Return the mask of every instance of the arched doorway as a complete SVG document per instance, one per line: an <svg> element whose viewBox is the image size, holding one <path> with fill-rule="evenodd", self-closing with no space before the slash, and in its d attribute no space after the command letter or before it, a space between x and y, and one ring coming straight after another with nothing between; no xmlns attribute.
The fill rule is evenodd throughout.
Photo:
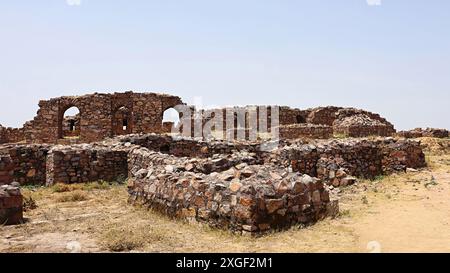
<svg viewBox="0 0 450 273"><path fill-rule="evenodd" d="M77 107L73 106L69 107L66 111L65 110L62 117L61 132L60 138L64 139L73 138L79 138L81 134L81 115L80 111Z"/></svg>
<svg viewBox="0 0 450 273"><path fill-rule="evenodd" d="M132 122L130 110L126 107L125 106L121 106L114 112L113 117L113 131L114 135L122 135L131 134L132 132Z"/></svg>
<svg viewBox="0 0 450 273"><path fill-rule="evenodd" d="M165 110L163 114L163 118L162 129L163 133L170 133L174 130L171 129L178 127L180 122L180 113L176 110L174 108L170 108L166 110Z"/></svg>

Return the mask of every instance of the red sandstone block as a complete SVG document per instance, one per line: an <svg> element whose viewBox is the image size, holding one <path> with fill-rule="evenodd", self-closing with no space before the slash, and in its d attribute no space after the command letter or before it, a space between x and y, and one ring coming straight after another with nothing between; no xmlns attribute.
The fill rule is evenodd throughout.
<svg viewBox="0 0 450 273"><path fill-rule="evenodd" d="M22 208L22 204L23 200L22 201L22 196L12 196L8 197L2 198L0 200L0 207L3 208L7 209L12 208Z"/></svg>

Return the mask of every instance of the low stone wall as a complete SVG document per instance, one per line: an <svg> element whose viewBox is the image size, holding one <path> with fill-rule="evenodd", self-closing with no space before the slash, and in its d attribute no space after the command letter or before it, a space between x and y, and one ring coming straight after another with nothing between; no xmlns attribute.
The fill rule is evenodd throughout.
<svg viewBox="0 0 450 273"><path fill-rule="evenodd" d="M260 143L253 143L247 142L237 143L239 142L232 143L221 141L201 141L190 138L173 137L164 135L150 134L144 135L133 135L116 138L122 143L127 143L144 147L151 150L180 157L186 157L207 158L217 154L230 154L244 150L250 152L260 153Z"/></svg>
<svg viewBox="0 0 450 273"><path fill-rule="evenodd" d="M333 135L333 128L329 126L323 125L301 124L295 124L293 125L280 126L279 131L281 139L297 139L302 138L323 139L330 139Z"/></svg>
<svg viewBox="0 0 450 273"><path fill-rule="evenodd" d="M18 182L22 185L44 185L46 178L46 158L50 146L46 145L6 145L4 146L0 146L0 185L5 184L9 184L14 181Z"/></svg>
<svg viewBox="0 0 450 273"><path fill-rule="evenodd" d="M61 146L37 145L12 145L0 146L0 185L10 184L14 181L18 182L22 185L51 185L55 183L78 183L95 181L99 180L112 181L119 179L123 180L127 177L128 171L127 159L128 149L122 145L116 144L119 148L103 146L89 145L84 145Z"/></svg>
<svg viewBox="0 0 450 273"><path fill-rule="evenodd" d="M20 189L16 186L6 185L2 185L4 186L0 186L0 225L11 225L23 223L24 219L23 218L23 198L21 194Z"/></svg>
<svg viewBox="0 0 450 273"><path fill-rule="evenodd" d="M402 131L397 133L396 135L400 137L409 138L432 137L439 138L448 138L449 136L449 131L445 129L428 128L424 129L420 128L418 128L408 131Z"/></svg>
<svg viewBox="0 0 450 273"><path fill-rule="evenodd" d="M426 166L425 155L421 146L421 142L410 140L405 141L401 140L396 141L392 140L390 141L385 141L381 142L381 153L382 157L381 161L382 169L382 174L390 174L394 172L401 171L406 171L407 168L421 168Z"/></svg>
<svg viewBox="0 0 450 273"><path fill-rule="evenodd" d="M313 176L318 176L318 171L321 167L319 160L335 160L338 167L346 169L348 175L364 178L373 178L377 176L395 171L403 171L407 168L420 168L426 166L425 156L420 146L420 142L404 140L396 140L392 138L387 139L371 140L347 140L339 141L335 140L313 144L295 145L287 147L281 149L280 154L281 165L289 166L295 171Z"/></svg>
<svg viewBox="0 0 450 273"><path fill-rule="evenodd" d="M363 125L359 126L334 126L334 134L341 135L348 137L352 137L359 138L357 137L378 136L392 136L395 131L393 131L392 127L385 125L374 125L366 126Z"/></svg>
<svg viewBox="0 0 450 273"><path fill-rule="evenodd" d="M132 153L133 157L129 156L129 176L143 168L160 168L160 166L167 166L177 172L192 172L205 174L209 174L217 172L222 172L236 166L243 164L256 165L263 164L263 160L257 157L257 154L245 152L239 153L235 153L231 155L216 155L210 158L195 158L177 157L159 153L154 151L151 151L145 148L136 148L140 151ZM146 165L142 165L144 161Z"/></svg>
<svg viewBox="0 0 450 273"><path fill-rule="evenodd" d="M114 150L110 148L97 147L85 145L76 145L74 146L64 146L56 147L49 151L47 162L47 174L46 185L52 185L58 183L64 183L68 184L75 183L82 183L102 180L111 182L120 179L125 180L128 173L127 159L128 151L124 150Z"/></svg>
<svg viewBox="0 0 450 273"><path fill-rule="evenodd" d="M160 155L143 148L134 150L130 153L129 164L130 171L129 182L130 202L143 204L170 216L184 219L188 221L204 223L212 227L229 230L239 233L248 233L253 234L288 227L298 223L305 224L312 223L325 217L336 215L338 211L337 202L330 201L329 193L320 180L288 172L284 169L274 166L240 164L225 171L206 174L199 172L187 171L181 172L178 166L166 165L167 162L176 163L177 159L167 155Z"/></svg>
<svg viewBox="0 0 450 273"><path fill-rule="evenodd" d="M23 129L11 128L7 128L0 125L0 144L9 143L15 143L24 142L25 140L25 136L24 131Z"/></svg>

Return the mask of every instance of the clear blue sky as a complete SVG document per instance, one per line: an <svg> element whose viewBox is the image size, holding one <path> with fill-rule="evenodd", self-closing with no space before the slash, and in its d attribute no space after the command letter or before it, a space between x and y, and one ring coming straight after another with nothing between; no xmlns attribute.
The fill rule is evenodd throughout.
<svg viewBox="0 0 450 273"><path fill-rule="evenodd" d="M193 103L196 97L201 97L205 105L278 104L304 108L325 105L353 106L379 112L395 124L398 130L422 126L450 127L450 0L381 0L380 6L368 5L367 0L177 0L81 0L81 5L68 5L79 0L1 0L0 5L0 123L9 126L19 126L36 115L38 100L67 95L131 90L165 92L181 96L187 103Z"/></svg>

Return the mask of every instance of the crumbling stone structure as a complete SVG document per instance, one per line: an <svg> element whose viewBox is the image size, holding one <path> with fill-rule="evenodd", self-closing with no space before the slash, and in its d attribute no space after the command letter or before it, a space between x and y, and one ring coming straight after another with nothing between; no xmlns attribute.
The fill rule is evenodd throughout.
<svg viewBox="0 0 450 273"><path fill-rule="evenodd" d="M213 132L218 132L226 139L256 140L260 137L259 133L266 133L281 132L281 137L285 139L308 138L328 138L335 134L343 135L351 137L363 137L371 135L384 136L391 136L395 131L393 125L377 114L358 109L329 106L304 110L282 106L255 106L233 107L205 110L197 110L193 107L187 107L193 110L188 116L180 112L181 123L177 124L170 122L163 122L163 115L166 110L183 104L181 98L169 95L152 93L134 93L130 91L124 93L104 94L98 93L81 96L61 97L39 102L39 109L36 117L18 129L0 127L0 143L13 143L22 142L31 143L66 144L89 143L120 135L125 135L139 133L167 133L179 130L181 136L200 137L207 139L215 138ZM65 116L66 110L76 107L80 113L74 116ZM185 121L190 121L190 126L183 129ZM220 118L219 125L212 122Z"/></svg>
<svg viewBox="0 0 450 273"><path fill-rule="evenodd" d="M401 131L396 134L397 136L407 138L414 138L427 137L444 138L448 138L449 136L449 131L445 129L428 128L424 129L420 128L418 128L408 131Z"/></svg>
<svg viewBox="0 0 450 273"><path fill-rule="evenodd" d="M281 165L287 166L291 167L293 171L302 173L317 177L334 179L335 175L326 174L326 172L335 172L340 169L345 171L346 174L363 178L373 178L380 175L387 174L397 171L406 171L407 168L420 168L426 166L425 157L419 142L415 141L396 140L392 138L386 138L387 139L369 140L365 139L361 140L355 140L339 141L335 140L314 144L296 144L282 148L280 152Z"/></svg>
<svg viewBox="0 0 450 273"><path fill-rule="evenodd" d="M324 183L341 186L355 183L351 176L371 177L393 171L404 170L408 167L417 168L425 165L424 157L419 144L414 141L388 139L370 140L299 142L278 142L278 147L270 151L263 149L263 142L241 142L199 141L192 139L174 138L161 134L119 136L110 140L91 144L71 145L6 145L1 149L0 184L8 184L16 180L23 184L50 185L58 183L81 183L101 180L112 181L129 179L130 202L144 204L168 215L191 221L201 222L217 228L228 229L238 233L259 233L288 227L294 224L308 224L338 213L338 204L329 198L329 192Z"/></svg>
<svg viewBox="0 0 450 273"><path fill-rule="evenodd" d="M10 128L3 127L0 123L0 144L7 143L14 143L23 142L24 140L24 129Z"/></svg>
<svg viewBox="0 0 450 273"><path fill-rule="evenodd" d="M0 185L7 184L14 182L18 182L22 185L44 185L46 178L46 160L50 145L5 145L0 147Z"/></svg>
<svg viewBox="0 0 450 273"><path fill-rule="evenodd" d="M180 98L164 94L126 92L110 94L96 94L74 97L62 97L40 102L37 116L20 129L0 128L0 143L25 142L29 143L0 145L0 185L53 185L59 183L81 183L97 181L127 181L131 203L145 205L170 216L240 233L256 234L289 227L295 224L309 224L338 213L338 202L330 199L329 186L346 186L355 183L357 178L371 178L396 171L404 171L408 168L420 168L426 165L420 142L389 138L324 141L336 134L352 137L389 136L395 132L394 126L377 114L353 108L325 107L303 110L282 106L257 106L237 107L209 110L194 110L188 114L180 112L181 123L163 122L163 113L168 109L183 104ZM19 198L15 189L5 187L0 194L0 216L19 221ZM279 138L262 141L262 133L279 133ZM78 108L79 114L67 117L64 112L73 107ZM231 137L231 141L215 140L217 134ZM174 128L179 129L179 134L174 134ZM199 127L201 135L194 133Z"/></svg>
<svg viewBox="0 0 450 273"><path fill-rule="evenodd" d="M255 140L259 138L259 133L267 133L279 132L280 139L315 138L330 138L334 135L349 137L384 136L391 136L396 132L393 125L379 115L374 113L358 109L329 106L303 110L288 107L270 106L247 106L243 107L231 107L216 109L193 111L191 116L183 116L181 123L184 123L185 119L189 120L190 124L190 131L186 133L183 127L177 127L181 135L195 137L212 138L210 132L218 131L219 135L223 135L223 139ZM221 123L217 126L214 122L219 115ZM197 134L193 133L195 128Z"/></svg>
<svg viewBox="0 0 450 273"><path fill-rule="evenodd" d="M187 164L183 161L169 155L163 156L143 148L134 150L130 154L129 166L130 170L129 189L131 196L130 201L142 203L171 216L195 222L205 223L213 227L231 230L238 233L259 233L291 226L297 223L309 224L328 216L335 216L338 211L337 202L331 202L328 191L320 180L309 177L287 172L281 168L274 166L253 165L257 160L248 160L247 156L239 155L234 157L239 160L234 162L230 169L229 161L223 158L209 159L215 164L214 173L211 169L197 168L198 163L204 166L204 162L191 161Z"/></svg>
<svg viewBox="0 0 450 273"><path fill-rule="evenodd" d="M19 188L17 185L4 185L0 187L0 225L10 225L19 224L24 222L23 215L23 198Z"/></svg>
<svg viewBox="0 0 450 273"><path fill-rule="evenodd" d="M301 138L320 139L328 139L333 137L333 127L325 125L303 124L294 124L292 125L284 125L280 126L279 131L281 139L297 139Z"/></svg>
<svg viewBox="0 0 450 273"><path fill-rule="evenodd" d="M85 143L99 141L109 137L133 133L143 133L162 132L163 114L166 110L184 103L179 97L153 93L139 93L127 92L125 93L104 94L96 93L91 95L67 97L62 97L39 102L39 109L36 117L31 121L26 123L23 128L4 132L5 136L1 138L3 143L10 142L26 141L28 143L57 143L66 137L80 137L78 142ZM78 108L80 113L78 117L64 119L65 112L72 107Z"/></svg>

